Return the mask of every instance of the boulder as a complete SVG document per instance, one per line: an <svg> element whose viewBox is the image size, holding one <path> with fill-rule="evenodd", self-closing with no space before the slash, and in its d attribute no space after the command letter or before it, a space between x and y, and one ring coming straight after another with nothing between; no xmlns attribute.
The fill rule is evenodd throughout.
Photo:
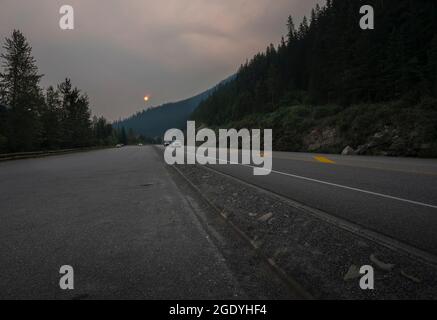
<svg viewBox="0 0 437 320"><path fill-rule="evenodd" d="M339 138L338 131L334 128L316 128L303 138L303 142L305 149L311 152L315 152L322 149L325 150L335 146L340 143Z"/></svg>
<svg viewBox="0 0 437 320"><path fill-rule="evenodd" d="M352 147L348 146L343 150L342 155L354 155L356 154L354 149Z"/></svg>

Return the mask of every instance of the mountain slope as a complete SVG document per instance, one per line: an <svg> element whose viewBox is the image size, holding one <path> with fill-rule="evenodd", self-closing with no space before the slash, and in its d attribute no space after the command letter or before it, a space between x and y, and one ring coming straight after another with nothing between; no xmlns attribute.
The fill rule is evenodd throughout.
<svg viewBox="0 0 437 320"><path fill-rule="evenodd" d="M234 78L234 76L232 76L223 81L218 85L196 96L177 102L164 104L160 106L145 110L134 115L124 120L116 122L112 125L118 129L124 127L126 130L131 129L138 134L151 138L162 137L167 130L175 128L182 129L186 127L186 123L190 116L196 108L216 90Z"/></svg>
<svg viewBox="0 0 437 320"><path fill-rule="evenodd" d="M381 154L419 156L437 156L437 61L437 2L425 0L408 1L388 0L329 0L324 8L317 7L312 11L310 19L305 18L299 28L295 28L291 16L288 22L288 37L277 47L270 45L266 52L256 55L252 60L241 67L235 79L216 91L196 109L192 117L201 125L213 127L273 128L275 149L292 151L341 152L348 144L359 154ZM373 5L375 12L375 30L362 30L359 26L361 5Z"/></svg>

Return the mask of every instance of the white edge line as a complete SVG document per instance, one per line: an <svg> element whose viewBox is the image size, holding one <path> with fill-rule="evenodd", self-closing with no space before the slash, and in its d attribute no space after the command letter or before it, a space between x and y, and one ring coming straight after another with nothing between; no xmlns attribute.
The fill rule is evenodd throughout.
<svg viewBox="0 0 437 320"><path fill-rule="evenodd" d="M206 159L214 160L220 162L222 162L226 164L237 165L269 171L273 173L290 177L307 181L314 182L326 185L344 189L362 193L371 195L381 197L388 199L395 200L407 203L434 209L437 209L437 206L420 202L397 197L379 193L361 189L342 185L328 182L320 180L310 178L273 170L269 170L262 168L246 164L242 164L233 162L226 160L211 157L207 157L203 156L205 160ZM193 154L192 152L188 154Z"/></svg>

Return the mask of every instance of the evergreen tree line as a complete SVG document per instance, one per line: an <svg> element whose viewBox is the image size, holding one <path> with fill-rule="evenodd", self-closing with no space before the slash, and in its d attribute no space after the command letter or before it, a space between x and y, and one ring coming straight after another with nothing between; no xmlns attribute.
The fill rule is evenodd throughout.
<svg viewBox="0 0 437 320"><path fill-rule="evenodd" d="M88 96L72 85L71 80L67 79L56 87L51 86L45 90L41 88L40 81L43 76L39 72L29 43L20 31L14 30L10 38L6 38L1 56L3 70L0 73L0 152L23 152L39 150L51 150L110 145L117 144L120 133L113 130L112 125L103 118L91 117Z"/></svg>
<svg viewBox="0 0 437 320"><path fill-rule="evenodd" d="M139 134L131 128L130 128L126 130L126 126L121 126L118 128L113 126L113 130L116 134L117 139L120 144L123 145L134 145L147 143L148 144L152 144L159 143L154 139L150 138L143 135Z"/></svg>
<svg viewBox="0 0 437 320"><path fill-rule="evenodd" d="M349 107L361 104L390 104L395 101L402 101L398 105L404 108L403 112L407 113L406 109L424 104L427 111L417 113L411 120L426 113L436 121L437 97L437 2L429 0L328 0L325 6L315 6L309 18L305 17L298 27L290 15L287 24L287 34L278 46L271 45L263 52L241 66L235 80L223 85L193 113L192 118L198 122L213 127L234 125L271 125L282 136L276 137L278 142L286 134L299 136L302 130L313 129L324 115L332 117L345 113ZM358 24L362 16L359 11L362 5L372 5L375 11L375 30L362 30ZM428 122L427 140L437 139L437 129ZM291 144L287 149L303 149L301 141L283 141ZM305 106L292 114L285 112L283 108L297 105ZM288 122L283 119L268 122L262 121L262 115L269 115L273 118L288 117ZM315 115L311 106L328 106ZM385 115L388 126L395 122L392 117ZM355 119L348 114L347 119L351 128ZM337 125L350 133L350 129L339 124L346 119L340 119ZM370 123L379 121L369 115ZM385 113L398 113L394 108ZM368 132L355 132L358 137ZM365 113L367 109L363 107L361 111Z"/></svg>

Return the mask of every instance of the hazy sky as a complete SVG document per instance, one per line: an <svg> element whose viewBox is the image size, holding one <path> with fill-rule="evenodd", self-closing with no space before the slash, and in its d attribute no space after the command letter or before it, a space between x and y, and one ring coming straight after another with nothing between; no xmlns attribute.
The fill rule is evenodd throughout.
<svg viewBox="0 0 437 320"><path fill-rule="evenodd" d="M299 22L304 14L308 14L316 2L324 4L324 0L64 0L0 0L0 36L2 41L15 28L21 30L30 42L41 73L45 74L42 86L55 85L68 76L80 88L87 92L90 97L93 113L113 120L130 115L145 108L143 96L150 93L152 106L183 99L208 89L236 71L239 65L272 42L276 44L286 32L286 18L291 13ZM65 4L73 6L75 15L75 31L62 31L59 27L59 8Z"/></svg>

